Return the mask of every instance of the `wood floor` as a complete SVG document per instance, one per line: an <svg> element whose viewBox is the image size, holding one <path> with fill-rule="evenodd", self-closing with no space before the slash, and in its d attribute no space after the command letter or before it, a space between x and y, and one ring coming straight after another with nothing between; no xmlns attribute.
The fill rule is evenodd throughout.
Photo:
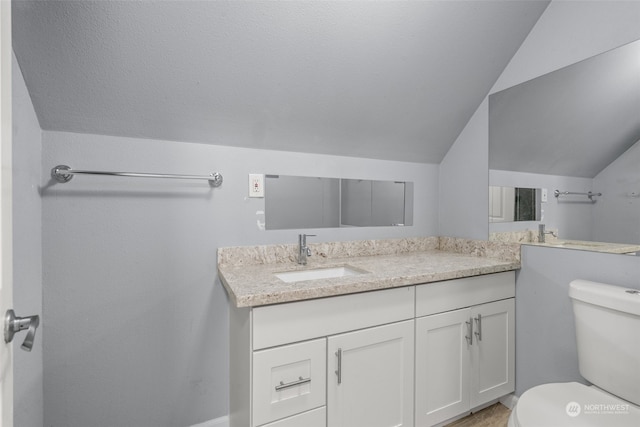
<svg viewBox="0 0 640 427"><path fill-rule="evenodd" d="M497 403L493 405L447 425L446 427L506 427L507 425L509 416L511 411L500 403Z"/></svg>

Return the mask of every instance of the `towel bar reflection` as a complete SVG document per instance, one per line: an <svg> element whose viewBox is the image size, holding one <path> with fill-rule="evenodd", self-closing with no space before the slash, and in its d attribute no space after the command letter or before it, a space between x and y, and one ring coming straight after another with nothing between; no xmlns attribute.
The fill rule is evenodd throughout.
<svg viewBox="0 0 640 427"><path fill-rule="evenodd" d="M602 196L602 193L595 193L590 191L588 192L572 192L566 191L562 192L558 190L555 190L554 193L555 197L557 198L562 195L583 195L587 196L592 201L594 196Z"/></svg>
<svg viewBox="0 0 640 427"><path fill-rule="evenodd" d="M73 178L73 175L81 174L90 175L103 175L128 177L151 178L187 179L196 180L207 180L211 187L219 187L223 181L222 174L215 172L208 176L188 175L165 174L147 173L124 172L102 171L78 170L72 169L66 165L59 165L51 169L51 177L60 183L65 183L69 181Z"/></svg>

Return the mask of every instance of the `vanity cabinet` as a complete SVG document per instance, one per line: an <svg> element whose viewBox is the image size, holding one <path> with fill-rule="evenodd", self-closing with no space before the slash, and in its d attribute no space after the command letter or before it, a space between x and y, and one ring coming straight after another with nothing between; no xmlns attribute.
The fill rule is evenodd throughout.
<svg viewBox="0 0 640 427"><path fill-rule="evenodd" d="M442 422L510 393L514 391L515 324L514 283L512 274L497 274L439 283L434 286L418 286L416 290L416 309L418 317L416 321L416 427L426 427ZM446 292L439 286L448 285Z"/></svg>
<svg viewBox="0 0 640 427"><path fill-rule="evenodd" d="M440 282L249 308L231 308L230 313L230 427L399 427L431 426L514 391L514 271Z"/></svg>

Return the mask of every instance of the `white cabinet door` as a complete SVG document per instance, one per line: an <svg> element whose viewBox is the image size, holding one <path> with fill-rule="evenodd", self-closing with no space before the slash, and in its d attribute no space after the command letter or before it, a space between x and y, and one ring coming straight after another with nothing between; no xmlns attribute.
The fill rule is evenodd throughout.
<svg viewBox="0 0 640 427"><path fill-rule="evenodd" d="M411 320L334 336L328 339L327 405L328 427L413 427L413 407L414 321Z"/></svg>
<svg viewBox="0 0 640 427"><path fill-rule="evenodd" d="M447 420L485 403L513 392L515 369L514 359L515 353L514 337L515 315L514 298L502 300L416 319L416 427L430 426Z"/></svg>
<svg viewBox="0 0 640 427"><path fill-rule="evenodd" d="M470 347L470 309L462 309L420 318L416 320L416 427L431 426L460 414L469 409Z"/></svg>
<svg viewBox="0 0 640 427"><path fill-rule="evenodd" d="M503 396L514 390L515 362L514 364L515 352L514 332L515 324L515 311L514 298L481 305L471 308L471 315L474 320L474 339L472 350L473 377L471 383L471 404L472 408Z"/></svg>

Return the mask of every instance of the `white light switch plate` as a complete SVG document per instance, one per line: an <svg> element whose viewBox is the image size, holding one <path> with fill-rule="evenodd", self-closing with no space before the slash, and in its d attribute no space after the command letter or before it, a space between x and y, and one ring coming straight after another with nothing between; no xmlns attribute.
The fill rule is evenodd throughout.
<svg viewBox="0 0 640 427"><path fill-rule="evenodd" d="M264 198L264 174L249 174L249 198Z"/></svg>

